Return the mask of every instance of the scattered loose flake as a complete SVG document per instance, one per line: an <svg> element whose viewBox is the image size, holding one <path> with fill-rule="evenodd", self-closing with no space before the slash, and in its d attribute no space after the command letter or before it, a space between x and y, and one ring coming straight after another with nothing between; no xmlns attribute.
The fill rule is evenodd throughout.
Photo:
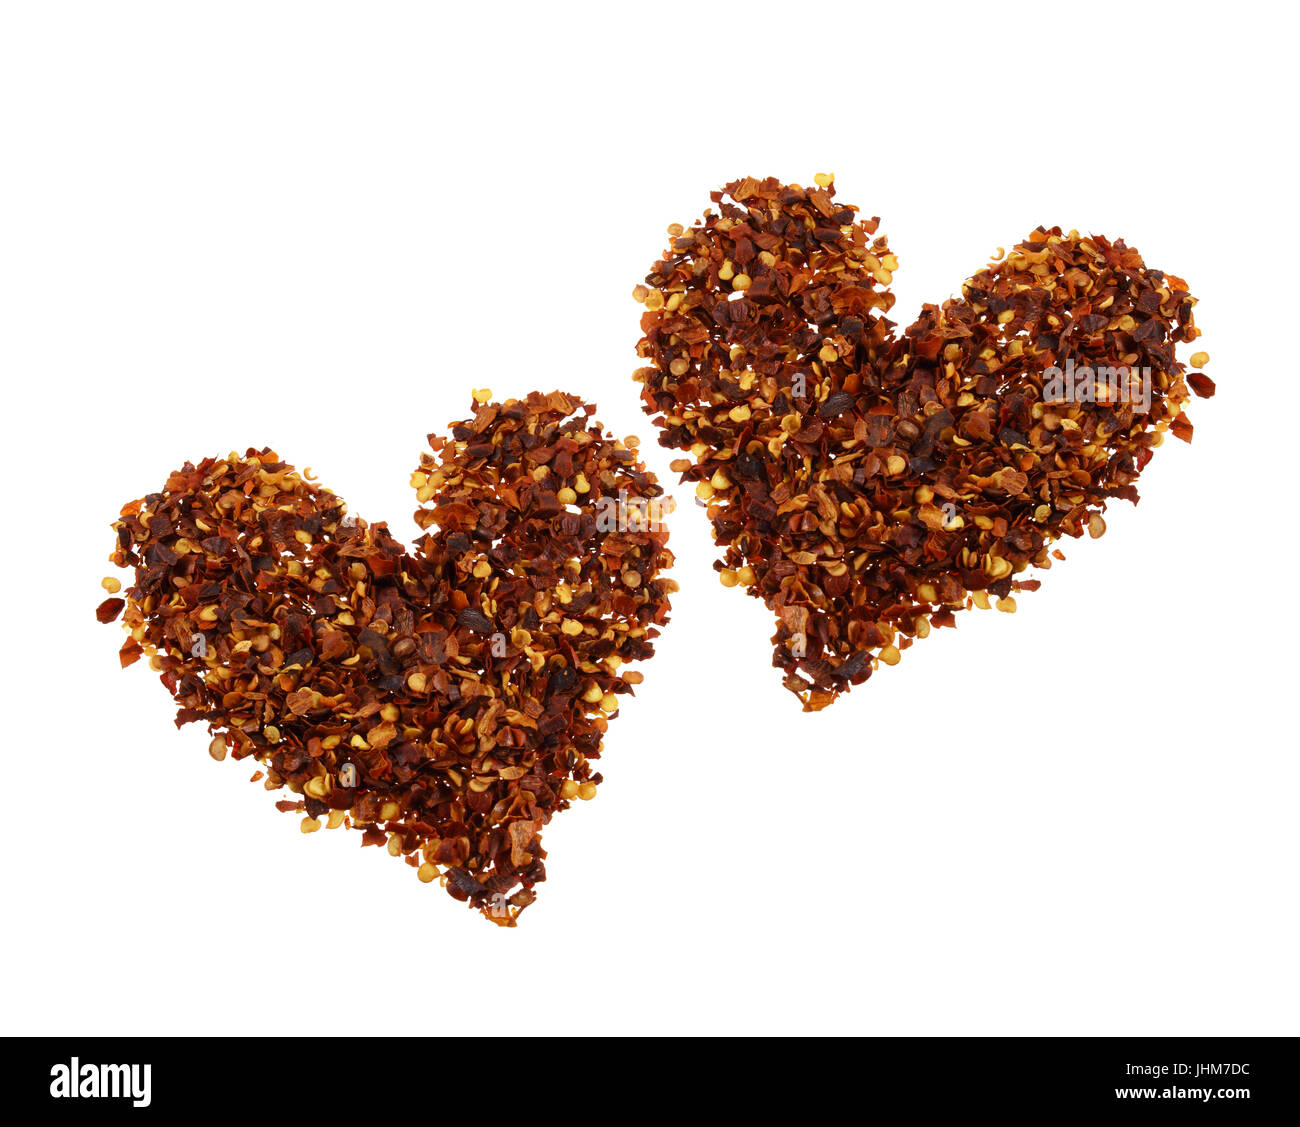
<svg viewBox="0 0 1300 1127"><path fill-rule="evenodd" d="M102 623L113 622L122 611L126 602L120 598L108 598L99 605L96 611L97 619Z"/></svg>

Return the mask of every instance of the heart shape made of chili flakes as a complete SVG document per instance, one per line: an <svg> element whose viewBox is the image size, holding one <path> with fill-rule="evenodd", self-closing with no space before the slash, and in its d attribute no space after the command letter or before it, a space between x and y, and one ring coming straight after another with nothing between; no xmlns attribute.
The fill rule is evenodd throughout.
<svg viewBox="0 0 1300 1127"><path fill-rule="evenodd" d="M176 723L207 721L213 758L254 758L265 767L266 789L289 788L297 797L277 803L281 810L303 812L304 833L326 824L363 829L362 844L380 844L498 924L511 926L545 876L540 831L555 813L594 795L602 776L593 769L619 698L642 680L622 664L648 659L677 585L662 574L673 562L661 518L672 505L630 444L615 440L589 419L595 408L557 392L497 404L478 392L474 417L452 425L449 440L433 434L412 479L421 507L414 516L425 534L409 552L380 524L347 517L344 502L266 450L184 465L161 490L122 507L112 563L136 568L133 586L100 606L100 621L113 621L125 606L122 666L146 656L180 706Z"/></svg>
<svg viewBox="0 0 1300 1127"><path fill-rule="evenodd" d="M966 282L960 298L927 306L900 336L885 316L895 301L888 287L897 263L874 219L834 200L832 177L819 175L814 189L745 177L710 195L717 208L691 229L670 225L671 245L633 293L645 306L639 350L643 408L661 429L660 444L693 454L672 464L706 505L723 558L714 563L725 586L742 586L777 614L773 662L808 711L822 709L935 627L955 625L954 610L976 606L1015 610L1013 592L1039 586L1019 573L1065 557L1048 546L1061 535L1102 534L1108 499L1138 500L1135 482L1167 430L1190 442L1193 429L1182 413L1189 391L1212 396L1214 383L1200 372L1185 375L1174 345L1197 338L1186 282L1145 266L1138 252L1121 242L1042 228Z"/></svg>

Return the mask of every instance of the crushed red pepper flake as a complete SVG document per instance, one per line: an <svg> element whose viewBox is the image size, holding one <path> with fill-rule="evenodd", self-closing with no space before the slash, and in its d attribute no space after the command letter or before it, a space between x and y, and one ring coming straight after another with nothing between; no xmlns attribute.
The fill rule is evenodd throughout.
<svg viewBox="0 0 1300 1127"><path fill-rule="evenodd" d="M125 607L125 599L114 597L110 597L102 602L97 608L96 615L99 622L107 624L115 620Z"/></svg>
<svg viewBox="0 0 1300 1127"><path fill-rule="evenodd" d="M898 263L874 219L836 200L832 176L820 174L813 189L748 176L710 194L713 205L695 227L670 226L670 244L632 295L645 306L639 347L643 408L660 429L660 444L692 455L672 463L707 509L722 556L715 564L722 582L762 599L777 618L773 662L808 711L825 707L936 626L955 626L954 611L975 606L1015 610L1014 592L1038 587L1023 571L1050 566L1049 546L1061 536L1101 535L1109 500L1138 501L1136 482L1166 431L1190 442L1193 428L1181 412L1190 395L1213 396L1215 384L1199 372L1185 378L1174 345L1198 338L1188 286L1181 278L1151 268L1123 241L1040 227L965 283L960 297L928 305L902 334L886 316L895 302L889 287Z"/></svg>
<svg viewBox="0 0 1300 1127"><path fill-rule="evenodd" d="M276 807L303 815L302 832L346 826L362 831L361 844L381 845L497 924L512 927L545 875L541 830L570 800L592 798L602 777L593 769L618 703L642 678L623 666L650 658L677 584L663 575L673 562L660 516L671 506L632 448L590 421L595 408L560 392L495 403L476 391L473 416L434 436L411 480L421 504L415 518L425 533L411 552L393 539L385 525L349 516L340 497L312 484L268 448L184 465L158 491L122 507L111 562L136 569L125 603L123 666L147 654L179 706L177 726L201 720L209 726L212 758L254 759L266 769L265 789L293 792ZM96 613L102 622L116 617L124 601L110 598Z"/></svg>

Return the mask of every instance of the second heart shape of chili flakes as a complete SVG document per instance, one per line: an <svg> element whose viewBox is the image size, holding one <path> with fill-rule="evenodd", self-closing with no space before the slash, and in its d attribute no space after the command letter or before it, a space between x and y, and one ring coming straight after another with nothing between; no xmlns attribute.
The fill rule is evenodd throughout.
<svg viewBox="0 0 1300 1127"><path fill-rule="evenodd" d="M589 418L594 408L559 392L492 404L478 393L474 417L452 425L450 439L434 434L411 481L421 505L415 520L427 533L409 552L380 524L348 516L343 502L267 450L185 464L158 491L122 507L111 562L136 569L133 586L100 606L101 622L125 613L124 666L146 657L180 707L176 725L203 720L213 734L212 757L258 760L267 789L295 792L278 807L302 813L303 832L348 826L363 830L362 844L379 844L498 924L512 926L545 876L541 828L575 799L591 799L603 778L594 766L620 698L642 679L623 665L651 657L676 584L662 574L673 562L662 517L672 506L636 455L635 440L617 441Z"/></svg>
<svg viewBox="0 0 1300 1127"><path fill-rule="evenodd" d="M715 565L725 586L743 586L777 614L773 663L808 710L820 710L935 627L955 624L954 610L976 606L1015 610L1014 592L1039 586L1022 572L1049 566L1059 536L1101 535L1109 499L1138 500L1135 482L1167 431L1190 442L1193 429L1183 414L1189 388L1208 398L1215 386L1202 372L1185 374L1174 345L1197 338L1186 282L1147 266L1125 242L1042 228L966 282L959 298L928 305L900 336L886 315L895 301L888 287L898 263L877 226L835 199L831 177L822 175L813 189L746 177L710 195L717 208L691 229L670 226L671 245L633 294L645 307L639 347L643 407L661 429L661 444L693 455L672 463L706 506L724 556Z"/></svg>

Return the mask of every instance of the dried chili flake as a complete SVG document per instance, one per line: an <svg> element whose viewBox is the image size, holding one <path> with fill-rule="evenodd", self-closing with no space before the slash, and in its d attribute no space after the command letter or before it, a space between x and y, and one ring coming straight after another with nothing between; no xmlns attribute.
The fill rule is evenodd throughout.
<svg viewBox="0 0 1300 1127"><path fill-rule="evenodd" d="M125 607L125 601L120 598L112 597L105 600L97 607L96 614L98 621L102 623L109 623L115 620Z"/></svg>
<svg viewBox="0 0 1300 1127"><path fill-rule="evenodd" d="M1015 610L1013 593L1038 581L1016 578L1031 566L1050 567L1049 546L1061 536L1100 535L1107 501L1139 499L1135 482L1167 431L1190 441L1193 429L1182 413L1189 389L1212 396L1215 384L1199 372L1185 379L1174 345L1196 339L1191 296L1181 278L1149 268L1125 242L1042 227L965 283L960 297L929 306L900 334L887 316L895 300L888 288L898 263L873 219L835 200L832 177L822 174L811 189L770 179L738 179L710 196L714 205L693 228L671 227L672 243L633 294L645 306L639 350L643 408L660 428L660 444L692 454L672 464L705 504L723 555L715 564L723 583L761 598L777 617L773 662L809 711L823 708L936 626L955 625L954 610L974 606Z"/></svg>
<svg viewBox="0 0 1300 1127"><path fill-rule="evenodd" d="M592 770L619 698L642 679L624 665L651 657L676 584L662 574L674 562L660 516L669 509L661 488L630 447L591 422L594 408L560 392L495 403L476 391L473 417L451 425L449 439L435 434L412 479L425 536L408 552L380 525L349 516L340 497L312 484L269 449L185 464L156 492L125 506L115 524L114 563L136 569L126 604L123 665L145 654L180 707L176 723L207 722L213 758L256 759L266 770L265 789L288 788L300 797L276 803L283 810L302 814L302 832L346 826L362 830L362 844L380 844L498 924L511 926L545 876L541 831L555 813L594 795L602 776ZM654 520L620 521L630 504L652 512ZM114 618L123 600L109 599L97 614Z"/></svg>

